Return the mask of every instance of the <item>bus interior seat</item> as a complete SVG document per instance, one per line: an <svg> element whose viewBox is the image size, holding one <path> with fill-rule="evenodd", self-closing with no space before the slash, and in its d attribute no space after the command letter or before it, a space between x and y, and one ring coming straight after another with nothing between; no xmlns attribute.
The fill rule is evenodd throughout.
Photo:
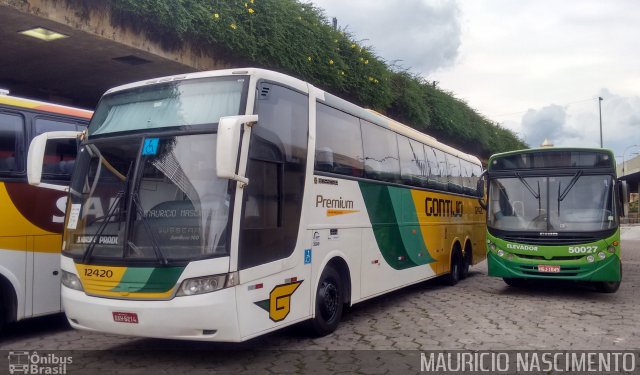
<svg viewBox="0 0 640 375"><path fill-rule="evenodd" d="M316 168L319 170L329 172L333 172L334 170L333 149L326 147L321 147L316 150Z"/></svg>

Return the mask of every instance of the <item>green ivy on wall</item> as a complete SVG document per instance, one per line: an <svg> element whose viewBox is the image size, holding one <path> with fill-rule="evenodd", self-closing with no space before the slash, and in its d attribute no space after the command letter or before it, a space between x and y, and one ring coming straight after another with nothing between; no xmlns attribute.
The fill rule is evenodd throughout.
<svg viewBox="0 0 640 375"><path fill-rule="evenodd" d="M420 77L407 72L394 70L381 58L375 55L370 47L362 45L342 30L335 30L328 22L322 10L311 4L293 0L107 0L112 12L112 22L133 28L160 42L167 48L174 48L187 41L204 51L209 51L234 65L247 65L272 69L295 76L327 91L365 107L371 108L468 152L487 158L493 153L528 147L513 132L489 121L465 103ZM91 6L91 0L83 0L84 6Z"/></svg>

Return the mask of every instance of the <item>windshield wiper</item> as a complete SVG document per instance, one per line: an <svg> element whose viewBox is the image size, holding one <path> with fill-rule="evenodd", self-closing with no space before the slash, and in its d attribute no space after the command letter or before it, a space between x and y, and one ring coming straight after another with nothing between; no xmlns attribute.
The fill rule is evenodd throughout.
<svg viewBox="0 0 640 375"><path fill-rule="evenodd" d="M160 247L151 227L145 217L144 212L140 203L139 198L137 192L132 194L132 201L138 215L140 215L140 219L151 240L151 244L157 259L161 264L166 265L169 263L167 259L164 255ZM133 243L129 242L128 244L129 246L133 245L134 251L137 247Z"/></svg>
<svg viewBox="0 0 640 375"><path fill-rule="evenodd" d="M538 180L537 183L537 192L533 190L533 189L522 176L518 173L515 174L518 178L534 197L535 198L537 199L539 207L539 211L541 209L540 188L540 184Z"/></svg>
<svg viewBox="0 0 640 375"><path fill-rule="evenodd" d="M100 238L102 234L106 228L110 220L114 215L117 211L116 208L119 204L125 194L123 190L117 193L113 202L111 206L109 207L107 215L106 215L99 219L103 221L89 243L83 257L83 263L87 264L90 259L98 238Z"/></svg>
<svg viewBox="0 0 640 375"><path fill-rule="evenodd" d="M560 202L564 200L570 191L576 183L584 171L580 170L573 176L573 177L565 189L561 192L561 182L559 182L558 187L558 199L557 197L558 205L558 217L560 214Z"/></svg>

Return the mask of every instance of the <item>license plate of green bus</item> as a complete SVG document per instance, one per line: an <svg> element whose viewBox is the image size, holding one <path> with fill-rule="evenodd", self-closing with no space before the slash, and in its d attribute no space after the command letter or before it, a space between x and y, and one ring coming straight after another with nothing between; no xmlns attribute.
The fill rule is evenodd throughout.
<svg viewBox="0 0 640 375"><path fill-rule="evenodd" d="M560 266L548 265L538 265L538 272L551 273L559 273L560 271Z"/></svg>

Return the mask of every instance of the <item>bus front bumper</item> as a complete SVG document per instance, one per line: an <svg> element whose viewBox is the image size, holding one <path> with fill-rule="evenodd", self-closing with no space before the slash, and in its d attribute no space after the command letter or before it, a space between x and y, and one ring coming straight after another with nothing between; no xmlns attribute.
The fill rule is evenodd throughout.
<svg viewBox="0 0 640 375"><path fill-rule="evenodd" d="M573 263L561 262L555 263L551 261L527 262L510 261L500 257L490 251L487 253L488 269L488 275L497 277L510 278L549 279L583 281L597 281L616 282L621 280L620 258L616 255L612 255L603 260L590 263ZM538 265L560 265L560 272L556 273L546 273L538 272Z"/></svg>
<svg viewBox="0 0 640 375"><path fill-rule="evenodd" d="M82 292L62 286L62 300L66 316L73 328L84 330L133 336L175 339L232 342L241 341L236 309L235 288L229 288L210 293L193 296L176 297L170 300L156 301L112 299L89 296ZM137 323L131 322L127 323L115 321L114 313L135 314Z"/></svg>

